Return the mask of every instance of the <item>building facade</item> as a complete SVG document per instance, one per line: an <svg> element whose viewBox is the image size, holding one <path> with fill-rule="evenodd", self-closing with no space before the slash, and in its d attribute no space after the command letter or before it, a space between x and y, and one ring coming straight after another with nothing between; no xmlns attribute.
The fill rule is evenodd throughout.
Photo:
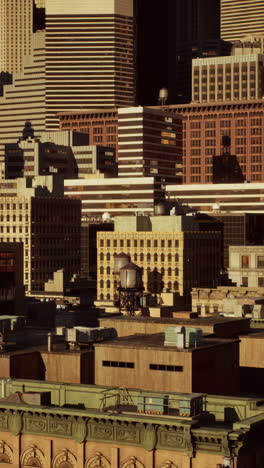
<svg viewBox="0 0 264 468"><path fill-rule="evenodd" d="M123 177L113 178L103 178L105 177L95 178L92 176L91 178L81 179L66 179L64 182L64 192L66 196L81 200L82 204L82 215L88 216L92 218L101 219L103 214L108 212L110 216L126 214L145 213L152 214L156 203L164 197L164 191L161 187L160 183L156 181L154 177L135 177L127 178Z"/></svg>
<svg viewBox="0 0 264 468"><path fill-rule="evenodd" d="M80 204L79 200L71 200L63 196L63 191L59 192L59 179L54 179L56 187L53 193L45 186L46 178L42 177L35 179L35 186L28 187L29 183L26 179L21 179L21 183L8 190L7 194L1 193L0 202L0 242L24 242L24 283L27 294L44 290L44 283L53 277L53 273L59 269L64 268L68 280L80 270L80 225L81 221Z"/></svg>
<svg viewBox="0 0 264 468"><path fill-rule="evenodd" d="M23 255L23 247L22 243L14 242L15 243L0 242L0 285L1 283L0 292L0 308L2 314L15 315L23 314L24 308L23 300L24 301Z"/></svg>
<svg viewBox="0 0 264 468"><path fill-rule="evenodd" d="M122 177L144 177L148 176L153 177L160 181L181 183L182 179L182 122L181 117L162 110L152 109L144 107L133 107L118 110L118 174Z"/></svg>
<svg viewBox="0 0 264 468"><path fill-rule="evenodd" d="M233 42L249 35L263 34L263 28L262 26L264 18L264 1L262 0L254 1L256 0L243 0L243 3L239 0L221 0L221 38L227 41Z"/></svg>
<svg viewBox="0 0 264 468"><path fill-rule="evenodd" d="M229 264L228 273L231 280L239 286L256 288L259 287L264 287L264 246L229 246Z"/></svg>
<svg viewBox="0 0 264 468"><path fill-rule="evenodd" d="M220 156L223 152L223 136L229 137L230 141L229 151L231 155L236 156L237 162L245 179L249 182L264 181L264 167L263 162L264 154L263 150L264 146L264 134L263 130L264 126L263 100L255 101L228 102L207 104L193 104L178 106L170 106L172 110L180 114L184 117L183 124L183 153L184 183L189 184L196 183L203 184L213 182L213 156Z"/></svg>
<svg viewBox="0 0 264 468"><path fill-rule="evenodd" d="M146 293L156 296L165 288L185 298L187 304L190 291L197 284L209 285L216 284L219 275L221 258L221 240L219 232L199 232L199 227L193 225L191 218L176 216L165 216L141 217L121 217L115 219L115 231L98 233L97 238L97 247L98 251L97 262L97 296L99 301L116 301L118 297L119 278L113 274L114 262L115 255L123 252L129 255L132 261L141 268L144 288Z"/></svg>
<svg viewBox="0 0 264 468"><path fill-rule="evenodd" d="M2 0L0 7L0 16L1 20L0 35L0 72L7 72L11 74L22 71L24 56L29 56L32 51L33 18L33 0L15 0L11 2L7 0Z"/></svg>
<svg viewBox="0 0 264 468"><path fill-rule="evenodd" d="M134 104L135 98L135 76L134 13L132 0L102 0L98 3L68 0L46 0L46 48L47 58L46 67L47 89L46 97L47 103L47 130L58 129L58 121L55 115L58 111L78 110L80 106L88 109L101 107L130 106Z"/></svg>
<svg viewBox="0 0 264 468"><path fill-rule="evenodd" d="M264 55L250 54L248 55L235 55L227 57L220 57L200 58L192 60L192 102L208 102L250 100L254 100L261 99L264 92L263 71Z"/></svg>
<svg viewBox="0 0 264 468"><path fill-rule="evenodd" d="M45 106L45 32L38 32L33 35L32 44L33 51L31 55L25 58L23 64L23 70L19 73L15 74L13 78L13 84L4 86L4 95L0 99L0 166L4 163L5 144L16 144L23 133L25 126L30 133L36 137L40 137L41 132L45 130L46 121ZM10 7L13 12L13 6Z"/></svg>

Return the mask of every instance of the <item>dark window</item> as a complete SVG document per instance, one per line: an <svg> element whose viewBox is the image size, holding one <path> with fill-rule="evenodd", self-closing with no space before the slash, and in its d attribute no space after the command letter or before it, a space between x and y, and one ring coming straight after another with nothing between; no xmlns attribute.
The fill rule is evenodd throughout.
<svg viewBox="0 0 264 468"><path fill-rule="evenodd" d="M264 268L264 256L257 256L257 268Z"/></svg>
<svg viewBox="0 0 264 468"><path fill-rule="evenodd" d="M258 280L258 286L260 287L264 287L264 277L259 277Z"/></svg>
<svg viewBox="0 0 264 468"><path fill-rule="evenodd" d="M125 362L111 361L107 361L103 360L102 363L103 366L106 367L116 367L129 368L133 368L135 367L133 362Z"/></svg>
<svg viewBox="0 0 264 468"><path fill-rule="evenodd" d="M248 287L248 277L242 277L242 282L241 286L246 287Z"/></svg>
<svg viewBox="0 0 264 468"><path fill-rule="evenodd" d="M183 366L170 365L158 364L150 364L149 367L150 370L170 371L177 372L183 372Z"/></svg>

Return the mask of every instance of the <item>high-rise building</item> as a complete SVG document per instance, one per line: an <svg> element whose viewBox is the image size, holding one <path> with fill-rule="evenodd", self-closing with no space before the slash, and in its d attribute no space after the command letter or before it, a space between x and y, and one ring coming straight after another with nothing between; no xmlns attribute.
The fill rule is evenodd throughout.
<svg viewBox="0 0 264 468"><path fill-rule="evenodd" d="M135 32L134 23L133 0L99 0L101 2L77 0L46 0L46 49L47 57L46 68L47 88L46 92L47 112L47 129L58 129L58 120L55 116L57 111L77 110L83 107L88 109L102 107L129 106L133 105L135 100L135 57L134 36Z"/></svg>
<svg viewBox="0 0 264 468"><path fill-rule="evenodd" d="M233 42L247 35L264 34L264 0L221 0L221 38L224 40Z"/></svg>
<svg viewBox="0 0 264 468"><path fill-rule="evenodd" d="M118 110L118 172L121 177L134 177L138 176L143 177L150 176L155 178L160 181L182 183L182 120L181 116L170 113L162 109L153 109L139 106Z"/></svg>
<svg viewBox="0 0 264 468"><path fill-rule="evenodd" d="M0 99L0 166L3 165L5 152L4 145L10 143L16 143L21 136L26 124L27 130L37 138L45 129L46 118L45 109L45 32L39 32L33 35L32 45L33 49L33 54L25 58L23 71L14 75L12 84L4 86L4 95Z"/></svg>
<svg viewBox="0 0 264 468"><path fill-rule="evenodd" d="M12 73L22 71L23 57L31 54L32 46L33 20L33 0L1 0L0 5L0 72L5 72Z"/></svg>

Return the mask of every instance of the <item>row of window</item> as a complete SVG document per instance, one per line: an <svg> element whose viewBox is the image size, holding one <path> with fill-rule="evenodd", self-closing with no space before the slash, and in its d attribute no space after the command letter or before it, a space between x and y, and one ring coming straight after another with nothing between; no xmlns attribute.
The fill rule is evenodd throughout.
<svg viewBox="0 0 264 468"><path fill-rule="evenodd" d="M175 372L183 372L183 366L172 365L156 364L149 364L149 369L152 370L166 371ZM133 362L113 361L109 361L103 360L101 364L105 367L109 367L130 368L135 368L135 364Z"/></svg>
<svg viewBox="0 0 264 468"><path fill-rule="evenodd" d="M133 242L134 247L146 247L144 246L150 247L154 246L155 247L165 247L165 243L168 248L172 248L173 246L178 249L179 245L179 240L172 241L172 240L149 240L151 239L146 240L146 241L142 239L140 240L135 239ZM125 239L119 239L121 240L114 239L113 241L109 239L107 239L105 244L104 239L100 239L100 247L104 247L106 244L106 247L111 247L111 242L113 242L113 247L117 247L119 242L119 247L124 247L126 242L126 247L131 247L132 241L129 239L123 240Z"/></svg>
<svg viewBox="0 0 264 468"><path fill-rule="evenodd" d="M160 253L160 261L164 261L166 260L169 262L173 261L173 258L177 263L179 260L179 255L177 254L173 255L169 253L165 256L166 255L162 253L161 255ZM149 253L145 255L142 253L138 254L134 254L134 261L138 260L142 262L145 260L150 261L151 261L152 257L152 255ZM100 253L100 261L104 261L105 258L107 262L111 260L111 255L110 253L104 254L105 253ZM159 258L159 256L156 252L153 256L153 261L157 262Z"/></svg>
<svg viewBox="0 0 264 468"><path fill-rule="evenodd" d="M242 277L241 284L241 286L246 287L248 287L248 277ZM258 280L258 287L264 287L264 277L259 277Z"/></svg>
<svg viewBox="0 0 264 468"><path fill-rule="evenodd" d="M241 267L244 268L249 268L250 258L250 256L248 255L242 255L241 260ZM257 256L257 268L261 268L264 269L264 256Z"/></svg>

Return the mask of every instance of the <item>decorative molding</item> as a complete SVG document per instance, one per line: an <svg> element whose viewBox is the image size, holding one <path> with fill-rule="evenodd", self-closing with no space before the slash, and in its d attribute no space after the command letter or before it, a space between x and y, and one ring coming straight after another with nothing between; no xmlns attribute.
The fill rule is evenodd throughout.
<svg viewBox="0 0 264 468"><path fill-rule="evenodd" d="M135 457L131 456L133 457L129 457L128 459L121 463L120 468L145 468L143 464Z"/></svg>
<svg viewBox="0 0 264 468"><path fill-rule="evenodd" d="M8 428L11 433L16 436L20 434L22 429L22 413L17 412L19 411L15 411L10 414L9 412L8 421Z"/></svg>
<svg viewBox="0 0 264 468"><path fill-rule="evenodd" d="M111 468L110 462L99 452L96 453L88 458L85 464L85 468Z"/></svg>
<svg viewBox="0 0 264 468"><path fill-rule="evenodd" d="M13 451L9 445L4 441L2 440L0 440L0 462L11 463L13 463Z"/></svg>
<svg viewBox="0 0 264 468"><path fill-rule="evenodd" d="M154 426L150 424L149 424L141 431L142 443L142 444L145 450L150 451L151 451L156 447L157 441L157 434L156 430Z"/></svg>
<svg viewBox="0 0 264 468"><path fill-rule="evenodd" d="M78 467L76 458L69 450L65 448L56 455L53 460L52 464L52 468L76 468Z"/></svg>
<svg viewBox="0 0 264 468"><path fill-rule="evenodd" d="M177 465L175 465L172 461L168 460L164 461L159 467L160 468L178 468Z"/></svg>
<svg viewBox="0 0 264 468"><path fill-rule="evenodd" d="M43 453L37 446L33 445L30 446L30 447L25 450L21 456L21 465L31 466L35 466L41 468L45 468L47 465L44 454Z"/></svg>
<svg viewBox="0 0 264 468"><path fill-rule="evenodd" d="M82 443L83 443L86 438L87 434L87 425L86 421L82 418L78 418L78 419L73 421L72 424L72 436L77 442Z"/></svg>

